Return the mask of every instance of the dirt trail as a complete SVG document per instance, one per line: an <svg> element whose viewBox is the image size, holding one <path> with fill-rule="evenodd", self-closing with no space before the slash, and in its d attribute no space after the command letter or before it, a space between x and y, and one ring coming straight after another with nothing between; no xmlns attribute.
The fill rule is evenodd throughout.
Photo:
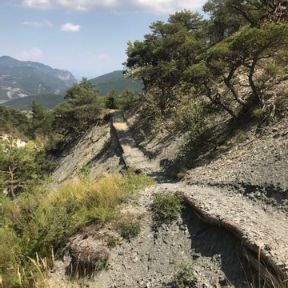
<svg viewBox="0 0 288 288"><path fill-rule="evenodd" d="M151 160L147 157L144 154L137 146L135 141L130 132L127 123L124 118L122 111L115 111L113 117L113 122L112 124L118 137L119 144L120 144L123 151L122 157L128 167L135 171L141 172L147 174L153 174L161 171L160 167L159 162Z"/></svg>
<svg viewBox="0 0 288 288"><path fill-rule="evenodd" d="M231 232L238 237L249 251L251 260L257 267L260 257L263 262L262 270L266 267L270 269L278 278L280 273L286 279L288 279L288 219L287 214L281 212L271 206L264 206L247 198L236 191L230 191L223 188L218 188L206 186L191 185L181 182L171 184L158 184L158 189L181 193L193 209L201 218L205 222L220 226ZM149 160L144 154L136 145L128 126L121 112L117 111L114 115L113 120L113 125L117 133L118 139L123 151L123 158L127 165L134 170L143 172L151 175L155 174L157 179L157 173L160 169L159 163ZM261 271L263 278L267 277L271 279L271 275L265 276L266 271Z"/></svg>

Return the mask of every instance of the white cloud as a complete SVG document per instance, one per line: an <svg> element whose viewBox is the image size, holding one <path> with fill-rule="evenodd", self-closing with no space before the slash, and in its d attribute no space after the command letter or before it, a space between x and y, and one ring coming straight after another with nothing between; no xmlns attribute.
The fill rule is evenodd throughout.
<svg viewBox="0 0 288 288"><path fill-rule="evenodd" d="M24 61L37 61L42 59L44 55L44 53L41 49L37 47L34 47L28 50L22 51L17 54L16 57L17 58Z"/></svg>
<svg viewBox="0 0 288 288"><path fill-rule="evenodd" d="M81 26L76 24L68 23L66 23L61 26L61 31L66 32L79 32L81 28Z"/></svg>
<svg viewBox="0 0 288 288"><path fill-rule="evenodd" d="M184 9L193 9L200 8L207 0L22 0L24 5L28 7L35 8L40 8L44 9L51 8L62 8L72 10L84 10L101 9L115 11L119 12L124 11L151 11L159 13L165 12L170 12L175 10Z"/></svg>
<svg viewBox="0 0 288 288"><path fill-rule="evenodd" d="M53 25L50 21L46 20L42 20L44 21L26 21L22 22L23 25L28 26L35 28L49 28L53 27Z"/></svg>
<svg viewBox="0 0 288 288"><path fill-rule="evenodd" d="M26 6L36 8L49 8L50 6L50 4L52 4L50 0L24 0L23 3Z"/></svg>

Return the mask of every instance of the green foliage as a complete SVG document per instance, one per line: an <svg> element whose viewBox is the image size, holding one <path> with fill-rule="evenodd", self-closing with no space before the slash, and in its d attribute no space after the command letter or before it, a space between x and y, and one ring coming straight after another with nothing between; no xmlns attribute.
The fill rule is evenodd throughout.
<svg viewBox="0 0 288 288"><path fill-rule="evenodd" d="M35 101L47 109L52 109L54 108L61 103L65 101L64 98L64 93L65 95L64 91L62 94L45 94L28 96L23 98L13 99L3 103L4 106L13 108L18 110L27 111L31 111L32 109L32 105L33 101Z"/></svg>
<svg viewBox="0 0 288 288"><path fill-rule="evenodd" d="M175 111L174 118L174 128L176 132L180 130L188 132L196 137L201 134L204 130L206 126L206 121L205 117L207 117L207 113L200 100L192 100L188 97L182 96L180 100L177 104L178 104L177 110Z"/></svg>
<svg viewBox="0 0 288 288"><path fill-rule="evenodd" d="M145 35L145 40L142 42L138 41L129 43L127 52L128 58L125 66L129 69L127 74L143 80L146 92L150 88L156 85L161 89L166 91L165 95L169 98L169 90L174 86L178 84L187 65L191 63L199 53L203 44L202 40L201 29L204 23L200 15L187 11L182 11L170 16L167 23L159 21L154 23L150 26L151 30L150 34Z"/></svg>
<svg viewBox="0 0 288 288"><path fill-rule="evenodd" d="M125 239L129 240L138 236L141 230L140 224L139 221L131 220L126 220L118 223L117 228L117 230L121 236L122 237Z"/></svg>
<svg viewBox="0 0 288 288"><path fill-rule="evenodd" d="M91 168L88 166L82 166L79 170L78 176L82 179L85 180L89 180L90 172L91 172Z"/></svg>
<svg viewBox="0 0 288 288"><path fill-rule="evenodd" d="M260 108L255 108L252 112L252 116L256 118L257 119L262 119L266 112L264 109Z"/></svg>
<svg viewBox="0 0 288 288"><path fill-rule="evenodd" d="M16 287L19 282L18 274L17 272L18 264L20 261L21 250L20 245L20 239L17 238L14 231L6 227L0 227L0 280L1 278L0 284L8 285L2 287Z"/></svg>
<svg viewBox="0 0 288 288"><path fill-rule="evenodd" d="M170 16L167 22L157 21L150 26L150 33L145 36L143 41L129 42L127 52L127 75L144 81L145 91L158 91L154 98L158 97L158 101L154 101L162 115L169 114L173 105L179 101L179 88L186 87L187 91L193 89L196 93L191 97L207 96L212 105L220 111L227 111L233 118L237 118L240 111L248 111L257 106L263 108L266 103L266 86L282 72L275 66L284 65L285 59L275 62L279 54L287 48L288 34L288 6L279 0L272 3L268 1L209 0L204 6L204 10L210 14L210 19L204 20L197 14L187 11L178 12ZM276 64L265 67L265 62ZM248 89L243 89L243 81ZM280 6L282 12L278 14ZM207 103L204 98L202 103Z"/></svg>
<svg viewBox="0 0 288 288"><path fill-rule="evenodd" d="M152 183L148 177L141 175L137 175L130 172L126 175L122 176L118 174L107 175L96 182L76 179L62 184L54 190L46 191L40 188L23 192L18 198L13 201L0 197L0 274L2 278L4 287L32 287L30 282L35 280L30 276L25 278L24 275L29 274L33 269L33 262L28 258L34 259L36 256L51 262L51 250L55 251L56 255L66 243L68 238L71 236L82 226L93 221L105 223L119 218L119 205L131 197L140 189ZM130 225L122 226L122 230L126 237L130 238L137 233L139 228L134 222ZM111 245L115 244L115 240L111 240ZM22 279L22 283L20 286L20 279Z"/></svg>
<svg viewBox="0 0 288 288"><path fill-rule="evenodd" d="M0 106L0 134L4 134L4 133L21 137L27 137L28 133L29 124L29 120L27 116L23 113L13 109Z"/></svg>
<svg viewBox="0 0 288 288"><path fill-rule="evenodd" d="M35 255L37 253L42 257L49 256L50 251L53 249L56 251L60 248L64 246L69 236L74 234L84 219L81 219L80 215L77 215L81 209L80 205L75 198L71 197L67 198L65 202L52 202L48 207L40 205L36 212L32 220L29 224L24 234L24 237L27 241L27 254L31 256Z"/></svg>
<svg viewBox="0 0 288 288"><path fill-rule="evenodd" d="M1 168L0 181L0 188L3 190L7 189L8 194L15 199L16 194L18 194L24 190L25 186L31 183L35 184L41 179L40 172L40 166L37 160L37 156L38 152L34 143L29 143L22 147L17 147L17 143L15 139L11 138L6 140L2 140L0 144L0 164Z"/></svg>
<svg viewBox="0 0 288 288"><path fill-rule="evenodd" d="M190 80L196 81L197 79L201 80L201 79L209 77L209 70L204 61L199 62L190 66L184 71L184 75L185 79Z"/></svg>
<svg viewBox="0 0 288 288"><path fill-rule="evenodd" d="M124 90L116 99L116 106L119 108L126 108L137 99L139 99L139 95L138 97L136 94L129 90Z"/></svg>
<svg viewBox="0 0 288 288"><path fill-rule="evenodd" d="M83 79L79 84L75 84L72 88L67 91L66 98L68 100L56 108L54 114L55 114L54 127L58 133L67 137L72 141L76 139L86 131L92 125L96 123L100 116L100 108L97 99L99 96L98 92L91 82L85 79Z"/></svg>
<svg viewBox="0 0 288 288"><path fill-rule="evenodd" d="M113 235L108 235L107 240L107 246L110 248L114 248L118 245L119 241L118 237L117 237Z"/></svg>
<svg viewBox="0 0 288 288"><path fill-rule="evenodd" d="M123 72L124 71L114 71L114 72L106 74L90 80L91 83L99 90L99 94L102 96L107 96L111 91L115 91L118 95L128 90L135 94L142 94L143 86L142 81L136 80L130 78L124 77Z"/></svg>
<svg viewBox="0 0 288 288"><path fill-rule="evenodd" d="M54 116L52 112L47 110L37 102L33 100L32 105L32 117L29 124L29 133L34 139L38 136L48 136L48 137L53 134L53 126Z"/></svg>
<svg viewBox="0 0 288 288"><path fill-rule="evenodd" d="M177 219L181 212L182 206L182 200L179 196L174 194L175 193L167 192L164 192L156 194L151 205L151 209L153 213L154 217L157 222L167 222Z"/></svg>
<svg viewBox="0 0 288 288"><path fill-rule="evenodd" d="M116 109L117 107L115 102L117 97L117 93L113 90L111 91L110 91L106 98L105 107L109 109Z"/></svg>
<svg viewBox="0 0 288 288"><path fill-rule="evenodd" d="M197 281L193 266L190 264L182 264L179 268L176 274L175 274L173 283L175 288L181 288L192 287L196 287L197 283Z"/></svg>

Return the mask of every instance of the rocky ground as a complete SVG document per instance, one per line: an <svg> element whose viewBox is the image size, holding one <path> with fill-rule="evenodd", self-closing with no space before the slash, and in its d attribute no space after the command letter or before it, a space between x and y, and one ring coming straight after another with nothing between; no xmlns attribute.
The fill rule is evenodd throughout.
<svg viewBox="0 0 288 288"><path fill-rule="evenodd" d="M279 284L277 280L287 279L288 264L287 195L288 179L287 175L288 167L288 125L285 119L259 133L254 129L249 129L240 142L236 136L217 149L224 150L217 157L204 159L201 164L189 171L182 182L170 183L165 174L163 162L175 159L182 140L177 142L176 136L168 138L162 133L147 142L137 143L136 131L129 129L128 123L133 126L133 118L126 122L121 112L115 112L111 128L106 126L103 131L103 135L92 141L94 132L77 145L73 153L64 158L55 175L58 182L73 176L80 167L87 165L94 171L92 177L96 178L105 171L116 171L125 166L151 175L160 183L149 190L142 192L140 199L131 205L143 213L140 235L129 242L122 240L119 245L109 251L108 269L101 272L86 283L87 287L173 287L173 278L180 264L192 263L197 280L197 287L253 287L253 275L258 275L263 281L276 287L285 287L285 284ZM164 225L155 232L149 208L153 194L163 190L181 194L185 199L188 206L179 219L168 226ZM59 261L52 279L60 287L72 287L64 268L69 264ZM91 242L100 233L98 227L92 234ZM160 147L163 139L164 146Z"/></svg>
<svg viewBox="0 0 288 288"><path fill-rule="evenodd" d="M92 179L96 179L100 177L105 173L120 171L125 165L122 160L121 155L122 152L115 135L112 133L110 123L102 125L97 125L90 130L87 134L82 137L79 141L66 155L62 155L57 167L52 176L52 180L53 184L57 184L74 177L80 174L82 169L86 167L89 169L89 172Z"/></svg>
<svg viewBox="0 0 288 288"><path fill-rule="evenodd" d="M247 287L254 282L245 260L241 255L242 247L240 241L230 233L220 228L201 222L189 207L184 208L181 216L175 221L156 226L150 208L154 194L168 189L161 186L155 186L142 192L138 199L129 203L129 209L140 212L143 216L141 220L141 233L135 238L130 241L121 238L119 243L115 248L111 248L107 269L95 274L92 278L84 283L77 281L73 284L85 287L109 288L148 287L163 288L176 287L173 282L176 273L184 264L192 267L195 278L195 287ZM59 287L71 287L71 282L66 274L70 258L68 257L65 262L60 261L56 262L55 272L50 280L50 285L55 285ZM89 242L98 243L98 247L103 247L103 243L99 244L99 235L102 231L92 226L84 232L71 240L70 246L74 244L81 245L81 238ZM93 249L91 243L88 249Z"/></svg>
<svg viewBox="0 0 288 288"><path fill-rule="evenodd" d="M278 207L282 206L287 208L288 200L288 123L286 118L274 125L267 127L261 133L257 133L255 129L243 134L244 139L240 143L234 145L227 151L220 156L193 169L186 175L185 180L190 184L200 183L208 185L212 185L225 186L230 185L249 197L261 199L271 203Z"/></svg>

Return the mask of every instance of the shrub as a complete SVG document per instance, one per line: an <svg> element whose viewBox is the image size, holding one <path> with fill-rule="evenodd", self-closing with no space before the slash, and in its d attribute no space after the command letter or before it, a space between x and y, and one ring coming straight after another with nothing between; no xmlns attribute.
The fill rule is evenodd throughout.
<svg viewBox="0 0 288 288"><path fill-rule="evenodd" d="M115 248L119 242L119 241L118 237L117 237L113 235L108 235L107 238L107 246L110 248Z"/></svg>
<svg viewBox="0 0 288 288"><path fill-rule="evenodd" d="M255 108L252 112L252 116L258 119L262 119L264 116L266 111L264 109L260 108Z"/></svg>
<svg viewBox="0 0 288 288"><path fill-rule="evenodd" d="M180 215L182 207L182 200L179 196L174 194L171 192L163 192L156 195L151 206L152 211L154 215L155 220L158 222L163 222L170 221L176 219Z"/></svg>
<svg viewBox="0 0 288 288"><path fill-rule="evenodd" d="M174 286L172 287L180 288L193 287L197 287L196 285L197 283L193 267L191 264L182 264L179 268L179 269L174 278Z"/></svg>
<svg viewBox="0 0 288 288"><path fill-rule="evenodd" d="M4 287L15 287L19 282L17 271L18 265L20 261L20 255L21 249L19 240L15 234L15 232L7 227L0 228L0 283L0 287L3 281Z"/></svg>
<svg viewBox="0 0 288 288"><path fill-rule="evenodd" d="M53 255L50 251L55 251L56 255L65 245L69 237L76 233L79 228L89 222L94 221L104 223L118 217L119 210L118 206L128 198L133 196L138 190L153 183L148 177L131 173L125 175L115 174L106 175L96 182L92 182L86 179L78 179L70 180L60 185L53 190L47 191L38 188L30 191L25 191L16 199L12 201L7 198L0 197L0 279L3 283L4 287L17 287L21 278L22 283L19 287L32 287L36 277L41 274L35 267L33 259L45 259L49 266L53 261ZM129 227L122 226L123 233L128 237L132 237L141 228L134 224Z"/></svg>
<svg viewBox="0 0 288 288"><path fill-rule="evenodd" d="M117 229L120 235L125 239L129 240L138 236L141 230L139 221L131 220L124 220L126 221L121 221L118 225Z"/></svg>

